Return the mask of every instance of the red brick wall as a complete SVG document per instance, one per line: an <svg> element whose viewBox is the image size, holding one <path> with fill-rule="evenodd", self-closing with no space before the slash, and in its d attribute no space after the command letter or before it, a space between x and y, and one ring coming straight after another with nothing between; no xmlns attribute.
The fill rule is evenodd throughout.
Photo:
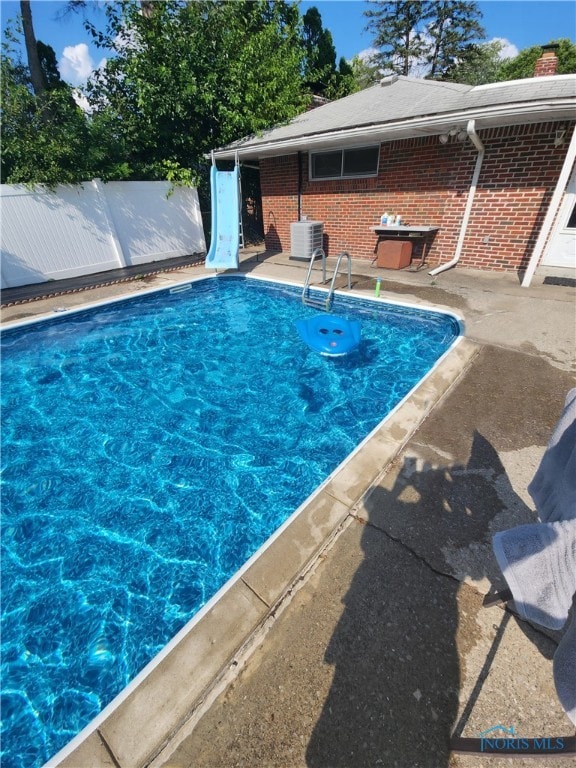
<svg viewBox="0 0 576 768"><path fill-rule="evenodd" d="M534 77L547 76L556 74L558 63L558 59L553 51L549 51L542 54L542 56L535 62Z"/></svg>
<svg viewBox="0 0 576 768"><path fill-rule="evenodd" d="M284 251L290 251L290 223L298 221L298 155L289 155L262 160L260 164L260 176L262 200L262 210L266 247L273 250ZM303 163L307 160L307 154Z"/></svg>
<svg viewBox="0 0 576 768"><path fill-rule="evenodd" d="M430 266L449 261L454 255L477 153L470 141L460 143L454 138L443 146L436 136L395 141L381 146L378 178L311 182L308 178L308 155L302 152L301 213L311 220L324 221L326 255L336 255L345 249L355 258L373 258L376 238L369 228L378 224L381 214L386 211L401 215L408 224L440 226L440 230L432 243L428 258ZM555 132L560 124L548 123L478 131L486 149L460 262L464 267L496 270L515 270L526 267L565 157L568 146L554 147ZM266 246L274 250L290 251L290 223L298 220L298 156L292 155L261 160L261 182ZM418 256L417 244L413 255Z"/></svg>

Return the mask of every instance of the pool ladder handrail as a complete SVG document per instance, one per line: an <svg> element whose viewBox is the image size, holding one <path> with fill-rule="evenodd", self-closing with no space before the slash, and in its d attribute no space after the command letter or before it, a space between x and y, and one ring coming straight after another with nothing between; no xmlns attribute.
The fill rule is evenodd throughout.
<svg viewBox="0 0 576 768"><path fill-rule="evenodd" d="M330 312L332 306L335 283L340 267L342 259L346 256L348 267L348 289L351 290L351 259L350 255L347 251L343 251L338 255L335 268L328 293L325 299L314 298L309 295L311 273L315 259L319 256L322 258L322 268L323 274L322 283L326 284L326 256L324 250L319 247L314 250L310 259L309 265L302 293L302 303L308 306Z"/></svg>

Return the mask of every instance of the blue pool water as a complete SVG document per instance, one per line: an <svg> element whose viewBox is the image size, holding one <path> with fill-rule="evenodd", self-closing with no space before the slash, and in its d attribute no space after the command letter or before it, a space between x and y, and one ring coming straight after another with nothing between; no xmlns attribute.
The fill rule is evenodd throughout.
<svg viewBox="0 0 576 768"><path fill-rule="evenodd" d="M336 298L334 312L363 322L360 348L345 358L329 359L312 352L299 338L294 321L316 313L300 304L298 289L239 277L199 280L181 292L151 294L4 332L2 336L3 485L2 490L2 767L11 768L37 767L58 751L113 699L412 388L456 339L460 327L451 316L373 302Z"/></svg>

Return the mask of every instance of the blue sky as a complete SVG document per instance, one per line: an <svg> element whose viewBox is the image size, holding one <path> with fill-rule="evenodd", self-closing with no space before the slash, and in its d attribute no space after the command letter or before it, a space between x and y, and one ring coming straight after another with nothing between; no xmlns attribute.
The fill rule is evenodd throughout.
<svg viewBox="0 0 576 768"><path fill-rule="evenodd" d="M497 38L504 39L508 55L514 55L523 48L546 43L555 38L567 37L576 42L576 4L571 0L489 0L478 3L483 15L482 21L489 39ZM104 53L92 45L90 37L83 28L81 14L69 14L63 18L57 16L66 4L49 0L33 0L31 6L37 38L54 47L63 78L74 85L83 84L90 70L101 62ZM316 6L320 12L324 26L331 30L338 57L343 56L348 59L370 48L372 43L371 34L365 31L366 19L362 12L371 5L361 0L321 0L300 2L302 14L311 6ZM0 7L3 30L7 20L19 14L19 3L12 0L0 0ZM105 18L103 12L96 7L90 10L90 18L97 24Z"/></svg>

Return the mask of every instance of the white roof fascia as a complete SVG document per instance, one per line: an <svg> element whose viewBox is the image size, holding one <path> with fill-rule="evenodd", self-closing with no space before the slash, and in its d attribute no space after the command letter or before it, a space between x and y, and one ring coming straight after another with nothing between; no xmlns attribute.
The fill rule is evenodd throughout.
<svg viewBox="0 0 576 768"><path fill-rule="evenodd" d="M533 82L535 78L525 78L513 80L501 81L493 83L486 83L479 85L473 87L469 93L474 93L478 91L493 90L501 89L510 86L524 86L529 82ZM570 81L574 79L574 74L551 75L541 76L537 78L538 84L549 82L557 82Z"/></svg>
<svg viewBox="0 0 576 768"><path fill-rule="evenodd" d="M476 120L477 129L496 126L537 122L548 122L564 119L576 119L575 103L573 97L558 100L535 102L522 102L460 111L391 122L307 135L268 142L240 145L231 148L214 151L214 156L221 159L234 158L236 154L253 157L266 156L278 156L340 143L364 143L372 141L384 141L418 135L432 135L443 132L446 128L460 122L464 123L471 119Z"/></svg>

